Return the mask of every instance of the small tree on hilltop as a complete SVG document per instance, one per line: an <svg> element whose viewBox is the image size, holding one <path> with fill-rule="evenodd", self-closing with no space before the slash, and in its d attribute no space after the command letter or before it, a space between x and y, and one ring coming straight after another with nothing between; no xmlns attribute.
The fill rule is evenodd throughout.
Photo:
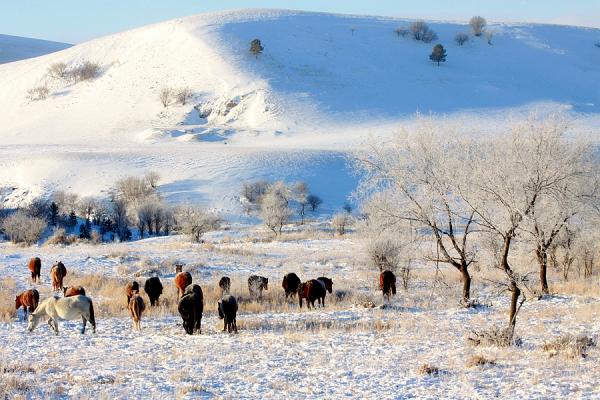
<svg viewBox="0 0 600 400"><path fill-rule="evenodd" d="M442 45L440 44L436 44L433 49L432 53L429 57L433 62L437 62L438 67L442 61L443 62L447 61L446 60L446 51Z"/></svg>
<svg viewBox="0 0 600 400"><path fill-rule="evenodd" d="M461 46L469 40L469 36L465 33L461 32L456 34L455 39L456 43L460 46Z"/></svg>
<svg viewBox="0 0 600 400"><path fill-rule="evenodd" d="M307 201L308 203L311 207L311 211L315 212L317 208L323 203L322 199L318 196L313 194L311 194L307 197Z"/></svg>
<svg viewBox="0 0 600 400"><path fill-rule="evenodd" d="M170 88L166 87L162 89L161 90L159 94L159 98L164 108L168 107L170 104L172 100L173 96L173 90Z"/></svg>
<svg viewBox="0 0 600 400"><path fill-rule="evenodd" d="M469 23L472 29L475 36L480 36L483 32L483 30L487 23L485 19L483 17L479 16L474 16L470 19Z"/></svg>
<svg viewBox="0 0 600 400"><path fill-rule="evenodd" d="M261 54L264 49L259 39L255 39L251 41L250 47L250 51L257 59L258 57L258 55Z"/></svg>

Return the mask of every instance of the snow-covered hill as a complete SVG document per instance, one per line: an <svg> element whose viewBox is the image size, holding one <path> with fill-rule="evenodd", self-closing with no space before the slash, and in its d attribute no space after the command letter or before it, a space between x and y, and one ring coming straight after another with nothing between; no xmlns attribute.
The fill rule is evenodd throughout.
<svg viewBox="0 0 600 400"><path fill-rule="evenodd" d="M70 44L36 39L0 34L0 64L7 63L29 58L40 56L65 49L71 46Z"/></svg>
<svg viewBox="0 0 600 400"><path fill-rule="evenodd" d="M494 33L491 46L485 39L472 37L463 47L453 41L457 32L469 32L468 25L430 22L448 52L448 60L438 68L428 60L432 45L397 36L393 30L411 23L406 20L273 10L243 10L182 18L98 39L43 57L0 65L0 153L0 182L29 189L30 195L62 185L86 194L98 193L120 176L154 168L162 174L166 195L173 200L190 199L230 210L241 181L264 177L308 180L332 208L340 206L357 179L345 168L343 153L357 147L370 135L384 135L413 120L415 112L431 112L446 122L474 131L500 129L511 115L521 115L532 110L565 110L575 116L578 126L587 130L597 128L600 111L600 50L593 45L600 37L600 30L560 26L495 24L487 28ZM100 76L90 81L75 83L50 78L46 70L55 63L77 66L85 60L101 64ZM182 106L174 102L165 109L158 99L162 88L180 89L187 87L195 94L193 100ZM27 90L43 85L51 92L46 100L28 101ZM248 52L250 40L258 37L266 49L257 59Z"/></svg>

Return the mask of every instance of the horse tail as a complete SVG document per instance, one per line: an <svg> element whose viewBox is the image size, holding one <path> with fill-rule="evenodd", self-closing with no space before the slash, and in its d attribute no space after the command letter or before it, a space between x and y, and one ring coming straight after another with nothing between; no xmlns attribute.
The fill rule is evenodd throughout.
<svg viewBox="0 0 600 400"><path fill-rule="evenodd" d="M89 313L89 321L91 324L93 328L94 334L96 330L96 325L94 309L93 303L91 299L90 298Z"/></svg>
<svg viewBox="0 0 600 400"><path fill-rule="evenodd" d="M392 294L395 295L396 295L396 286L395 282L392 282L391 284Z"/></svg>

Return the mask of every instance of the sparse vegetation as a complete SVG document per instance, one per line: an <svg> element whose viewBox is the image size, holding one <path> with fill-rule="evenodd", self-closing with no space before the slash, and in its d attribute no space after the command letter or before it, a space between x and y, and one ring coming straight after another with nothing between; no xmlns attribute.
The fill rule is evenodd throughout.
<svg viewBox="0 0 600 400"><path fill-rule="evenodd" d="M170 105L172 101L174 96L174 92L172 88L166 87L165 87L160 90L159 95L159 99L164 108L166 108Z"/></svg>
<svg viewBox="0 0 600 400"><path fill-rule="evenodd" d="M34 101L45 100L48 96L50 92L49 88L47 86L43 85L41 86L37 86L27 91L27 99L30 101Z"/></svg>
<svg viewBox="0 0 600 400"><path fill-rule="evenodd" d="M180 105L185 105L193 98L193 94L192 90L188 87L186 87L178 90L175 96L177 101Z"/></svg>
<svg viewBox="0 0 600 400"><path fill-rule="evenodd" d="M410 32L407 28L403 27L399 27L394 30L394 32L400 39L400 37L405 38Z"/></svg>
<svg viewBox="0 0 600 400"><path fill-rule="evenodd" d="M331 223L332 227L338 235L342 236L346 233L348 228L352 222L352 217L346 212L338 213L333 216Z"/></svg>
<svg viewBox="0 0 600 400"><path fill-rule="evenodd" d="M595 347L595 342L591 337L584 335L577 336L573 335L564 335L545 343L543 346L543 351L547 353L549 357L560 355L570 359L578 359L587 357L587 350L591 347Z"/></svg>
<svg viewBox="0 0 600 400"><path fill-rule="evenodd" d="M14 243L23 243L30 245L36 242L40 239L42 234L47 227L47 223L44 219L30 216L22 211L18 211L3 219L0 228L7 238Z"/></svg>
<svg viewBox="0 0 600 400"><path fill-rule="evenodd" d="M101 68L100 64L87 60L85 60L71 68L68 72L69 74L75 82L80 82L92 80L96 78L100 75Z"/></svg>
<svg viewBox="0 0 600 400"><path fill-rule="evenodd" d="M221 223L220 217L215 214L198 207L188 206L183 206L178 208L176 212L177 230L189 236L192 242L199 243L203 235L208 232L218 229Z"/></svg>

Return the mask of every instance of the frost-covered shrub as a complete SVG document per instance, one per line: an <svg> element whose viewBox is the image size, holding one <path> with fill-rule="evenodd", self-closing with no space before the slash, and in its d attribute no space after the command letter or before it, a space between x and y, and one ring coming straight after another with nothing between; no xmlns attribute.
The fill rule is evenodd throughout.
<svg viewBox="0 0 600 400"><path fill-rule="evenodd" d="M159 95L159 99L164 108L168 107L171 103L173 99L174 95L174 90L168 87L164 87L160 90Z"/></svg>
<svg viewBox="0 0 600 400"><path fill-rule="evenodd" d="M46 242L46 244L53 245L69 245L75 243L77 240L77 236L73 235L67 235L65 228L56 228L53 233Z"/></svg>
<svg viewBox="0 0 600 400"><path fill-rule="evenodd" d="M543 346L543 351L547 353L551 357L558 355L563 355L568 358L574 359L577 358L585 358L587 355L587 348L595 346L595 341L590 337L584 335L578 336L568 334L559 337L549 342L546 342Z"/></svg>
<svg viewBox="0 0 600 400"><path fill-rule="evenodd" d="M50 92L49 88L45 85L42 85L29 89L26 96L29 101L36 101L43 100L47 98Z"/></svg>
<svg viewBox="0 0 600 400"><path fill-rule="evenodd" d="M487 23L485 19L483 17L479 16L474 16L470 19L469 23L472 29L475 36L480 36L483 32L483 30Z"/></svg>
<svg viewBox="0 0 600 400"><path fill-rule="evenodd" d="M331 224L336 233L341 236L345 234L348 228L353 222L352 217L346 212L338 213L333 216Z"/></svg>
<svg viewBox="0 0 600 400"><path fill-rule="evenodd" d="M58 63L53 63L48 69L48 76L54 79L67 79L69 75L69 71L67 65L63 62L56 62Z"/></svg>
<svg viewBox="0 0 600 400"><path fill-rule="evenodd" d="M455 42L460 46L461 46L469 40L469 36L465 33L461 32L455 35Z"/></svg>
<svg viewBox="0 0 600 400"><path fill-rule="evenodd" d="M38 241L40 238L47 225L46 221L41 218L29 216L24 211L19 211L8 216L2 221L1 228L8 240L12 241L14 243L24 243L30 245Z"/></svg>
<svg viewBox="0 0 600 400"><path fill-rule="evenodd" d="M412 23L409 28L412 35L415 40L422 41L425 43L429 43L437 39L437 34L430 28L429 28L428 24L421 20L419 20Z"/></svg>
<svg viewBox="0 0 600 400"><path fill-rule="evenodd" d="M182 206L176 210L176 219L177 223L176 228L181 233L188 235L193 242L199 242L205 233L218 229L221 223L221 218L217 215L202 208L190 206Z"/></svg>
<svg viewBox="0 0 600 400"><path fill-rule="evenodd" d="M86 81L94 79L99 76L101 69L100 64L86 60L80 64L70 69L68 73L72 80L76 82Z"/></svg>
<svg viewBox="0 0 600 400"><path fill-rule="evenodd" d="M186 87L178 90L175 96L176 99L178 103L182 105L186 105L188 101L189 101L193 98L193 94L192 90L188 87Z"/></svg>
<svg viewBox="0 0 600 400"><path fill-rule="evenodd" d="M262 196L266 193L269 188L270 184L268 181L262 180L257 181L244 183L242 187L242 195L246 200L252 204L258 204Z"/></svg>

